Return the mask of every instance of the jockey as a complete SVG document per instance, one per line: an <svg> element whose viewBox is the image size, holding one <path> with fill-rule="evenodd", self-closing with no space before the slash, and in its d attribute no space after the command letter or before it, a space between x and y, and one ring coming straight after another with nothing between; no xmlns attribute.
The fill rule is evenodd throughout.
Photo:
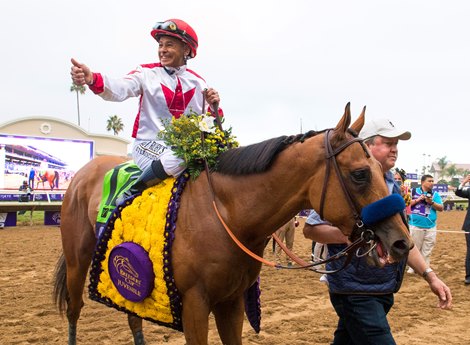
<svg viewBox="0 0 470 345"><path fill-rule="evenodd" d="M177 118L191 110L198 112L212 112L217 109L220 99L216 90L208 87L204 79L193 71L187 68L187 61L197 55L198 37L192 27L184 21L177 19L170 19L155 24L150 33L153 38L158 42L158 55L160 62L140 65L134 70L122 78L113 78L97 73L92 72L87 66L72 59L71 73L73 82L77 85L87 84L91 90L105 100L121 102L131 97L140 97L139 106L132 133L134 140L132 152L133 159L142 171L141 176L131 189L121 197L121 201L129 196L158 183L170 176L178 177L185 169L184 161L176 156L170 147L166 146L162 140L157 140L157 133L164 129L162 119ZM209 108L204 110L203 92Z"/></svg>
<svg viewBox="0 0 470 345"><path fill-rule="evenodd" d="M45 174L49 166L47 160L48 159L43 159L40 164L39 175L42 176Z"/></svg>

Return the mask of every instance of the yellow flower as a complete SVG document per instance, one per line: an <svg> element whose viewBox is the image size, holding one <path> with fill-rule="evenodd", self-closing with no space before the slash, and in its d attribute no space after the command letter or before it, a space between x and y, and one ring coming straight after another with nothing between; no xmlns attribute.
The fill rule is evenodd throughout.
<svg viewBox="0 0 470 345"><path fill-rule="evenodd" d="M135 199L132 204L124 209L121 214L121 218L115 220L115 228L107 244L107 251L101 265L103 271L100 276L97 288L101 295L109 298L116 304L144 318L149 318L159 321L169 323L173 322L173 318L163 270L163 252L166 240L165 236L166 212L175 179L171 178L160 184L151 188ZM148 253L153 265L155 277L155 287L149 296L140 302L133 302L125 299L116 288L110 277L108 267L109 256L113 248L124 242L135 242L142 246Z"/></svg>
<svg viewBox="0 0 470 345"><path fill-rule="evenodd" d="M216 168L217 158L222 152L226 151L232 147L237 147L238 145L231 133L231 128L223 131L214 126L214 118L207 114L200 115L191 111L188 115L184 115L177 119L163 120L164 130L158 133L158 138L163 140L167 146L172 148L176 156L184 160L191 177L196 178L204 168L203 159L206 160L210 169ZM203 137L200 131L204 132Z"/></svg>

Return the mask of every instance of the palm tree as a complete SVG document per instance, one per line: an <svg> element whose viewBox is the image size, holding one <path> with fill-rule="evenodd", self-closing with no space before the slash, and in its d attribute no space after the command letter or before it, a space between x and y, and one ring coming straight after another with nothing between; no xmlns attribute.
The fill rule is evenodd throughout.
<svg viewBox="0 0 470 345"><path fill-rule="evenodd" d="M79 98L79 94L83 94L87 91L86 90L85 86L81 85L72 84L70 88L71 93L72 92L76 92L77 108L78 122L78 126L80 126L80 117Z"/></svg>
<svg viewBox="0 0 470 345"><path fill-rule="evenodd" d="M107 121L107 128L106 126L107 131L111 131L111 129L114 133L114 135L118 135L118 133L122 131L124 127L124 125L121 118L116 115L112 115L111 117L110 115Z"/></svg>
<svg viewBox="0 0 470 345"><path fill-rule="evenodd" d="M440 170L439 174L442 180L446 175L446 168L448 163L447 158L445 155L444 157L438 158L437 161L437 165L439 166Z"/></svg>

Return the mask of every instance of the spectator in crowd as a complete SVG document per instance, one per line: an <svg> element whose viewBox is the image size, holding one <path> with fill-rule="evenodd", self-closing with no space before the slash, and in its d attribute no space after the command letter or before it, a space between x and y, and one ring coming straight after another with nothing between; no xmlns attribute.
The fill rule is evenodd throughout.
<svg viewBox="0 0 470 345"><path fill-rule="evenodd" d="M404 199L406 207L406 214L408 218L411 213L411 205L410 207L411 200L411 196L409 188L405 183L406 179L406 172L402 169L397 168L396 167L394 176L395 182L395 183L399 186L401 195Z"/></svg>
<svg viewBox="0 0 470 345"><path fill-rule="evenodd" d="M19 196L19 201L22 202L26 202L30 201L30 196L31 198L32 191L28 184L28 181L24 180L22 184L19 188L19 191L23 192L23 194Z"/></svg>
<svg viewBox="0 0 470 345"><path fill-rule="evenodd" d="M295 229L299 224L295 216L293 218L276 231L275 233L279 238L283 242L285 242L287 248L291 251L293 250L294 241L295 237ZM287 266L292 266L292 262L290 257L289 257L284 253L279 245L276 245L275 251L276 257L276 262L279 264L283 264L282 256L285 256L287 261ZM273 239L273 243L275 242Z"/></svg>
<svg viewBox="0 0 470 345"><path fill-rule="evenodd" d="M327 254L328 250L327 245L318 242L312 241L312 252L311 256L312 256L310 263L318 262L327 258ZM307 237L306 232L308 233L308 230L309 226L317 226L317 229L321 230L324 226L327 227L332 225L330 223L321 221L319 215L313 210L312 210L306 220L303 231L305 237ZM321 274L319 281L328 284L328 282L326 274ZM315 266L316 269L325 270L325 265L318 266L319 265Z"/></svg>
<svg viewBox="0 0 470 345"><path fill-rule="evenodd" d="M430 175L424 174L421 179L421 186L412 191L411 212L409 219L410 232L416 247L422 255L428 267L430 264L430 257L436 241L437 232L436 231L437 211L441 212L444 208L442 200L440 196L437 192L433 192L434 178ZM413 269L409 268L407 273L414 273Z"/></svg>
<svg viewBox="0 0 470 345"><path fill-rule="evenodd" d="M342 270L327 277L331 302L339 318L337 328L334 334L333 345L347 344L379 344L384 345L395 344L387 319L387 315L394 302L394 293L399 290L403 277L406 260L379 268L369 266L365 257L354 256L350 264ZM400 193L400 189L395 183L391 170L394 166L398 156L397 144L399 140L408 140L411 136L410 132L398 130L388 119L381 119L366 123L360 133L374 158L380 162L385 173L385 179L390 193ZM344 249L349 242L348 238L336 227L318 217L310 223L306 223L304 230L304 236L315 241L328 244L328 252L331 257ZM436 274L425 262L418 250L414 247L410 252L408 258L408 264L412 267L426 280L432 292L438 296L439 300L438 306L444 309L451 308L452 297L450 289L438 278ZM327 263L327 269L338 269L342 266L343 260Z"/></svg>
<svg viewBox="0 0 470 345"><path fill-rule="evenodd" d="M465 271L465 279L464 281L465 285L470 285L470 233L469 235L470 229L470 209L468 206L470 206L470 174L468 174L463 180L461 184L460 184L455 192L456 195L460 197L469 199L469 204L467 205L467 211L464 222L462 228L465 232L466 246Z"/></svg>
<svg viewBox="0 0 470 345"><path fill-rule="evenodd" d="M28 184L31 189L34 190L35 184L35 177L36 171L34 167L35 166L31 166L29 171Z"/></svg>

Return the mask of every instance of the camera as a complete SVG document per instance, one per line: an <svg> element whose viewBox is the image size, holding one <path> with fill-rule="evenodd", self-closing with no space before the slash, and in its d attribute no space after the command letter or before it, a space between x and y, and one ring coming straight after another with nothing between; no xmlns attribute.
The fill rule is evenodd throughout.
<svg viewBox="0 0 470 345"><path fill-rule="evenodd" d="M425 195L426 198L432 198L433 194L430 192L426 192Z"/></svg>

